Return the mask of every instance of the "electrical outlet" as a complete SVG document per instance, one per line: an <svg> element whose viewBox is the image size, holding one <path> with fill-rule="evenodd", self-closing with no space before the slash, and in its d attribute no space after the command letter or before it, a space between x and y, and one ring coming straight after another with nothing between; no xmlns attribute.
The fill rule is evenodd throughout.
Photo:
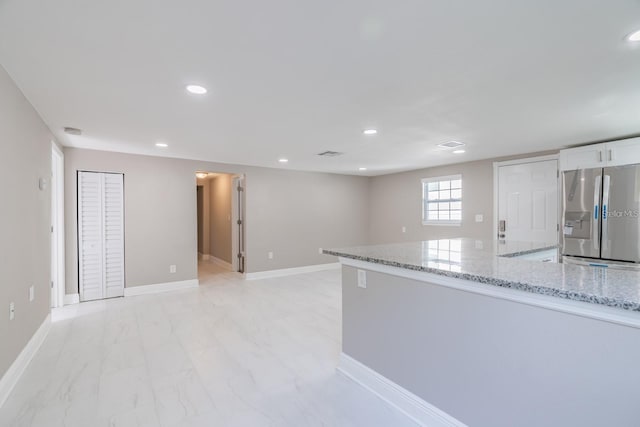
<svg viewBox="0 0 640 427"><path fill-rule="evenodd" d="M14 320L15 316L15 306L14 302L11 302L10 305L9 309L10 311L9 316L9 320Z"/></svg>
<svg viewBox="0 0 640 427"><path fill-rule="evenodd" d="M273 256L273 252L269 251L268 254L268 259L273 259L274 255Z"/></svg>
<svg viewBox="0 0 640 427"><path fill-rule="evenodd" d="M35 296L34 290L34 286L32 284L29 289L29 300L30 302L34 300Z"/></svg>
<svg viewBox="0 0 640 427"><path fill-rule="evenodd" d="M323 253L323 248L319 247L321 248L318 248L318 253L321 254Z"/></svg>
<svg viewBox="0 0 640 427"><path fill-rule="evenodd" d="M483 215L481 214L476 214L475 217L475 222L483 222Z"/></svg>
<svg viewBox="0 0 640 427"><path fill-rule="evenodd" d="M366 270L357 270L357 283L358 287L362 288L366 288L367 286Z"/></svg>
<svg viewBox="0 0 640 427"><path fill-rule="evenodd" d="M170 265L170 269L169 267L170 273L176 273L177 269L176 265Z"/></svg>

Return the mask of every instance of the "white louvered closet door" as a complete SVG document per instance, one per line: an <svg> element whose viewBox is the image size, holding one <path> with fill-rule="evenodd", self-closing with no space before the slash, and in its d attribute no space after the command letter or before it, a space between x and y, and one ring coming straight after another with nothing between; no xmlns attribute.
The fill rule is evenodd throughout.
<svg viewBox="0 0 640 427"><path fill-rule="evenodd" d="M124 227L123 174L89 172L78 172L78 218L80 299L84 301L122 296L124 292Z"/></svg>

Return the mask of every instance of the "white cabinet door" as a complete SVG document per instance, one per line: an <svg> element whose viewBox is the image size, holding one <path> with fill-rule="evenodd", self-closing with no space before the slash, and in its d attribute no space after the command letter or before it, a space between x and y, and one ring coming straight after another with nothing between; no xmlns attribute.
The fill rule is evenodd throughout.
<svg viewBox="0 0 640 427"><path fill-rule="evenodd" d="M498 171L498 220L500 224L504 220L505 230L500 232L500 239L515 241L542 242L557 243L558 235L558 169L556 160L548 160L529 163L499 166Z"/></svg>
<svg viewBox="0 0 640 427"><path fill-rule="evenodd" d="M561 171L593 168L602 167L606 165L605 144L595 144L593 145L586 146L563 150L560 151L559 159L560 161L560 169Z"/></svg>
<svg viewBox="0 0 640 427"><path fill-rule="evenodd" d="M106 298L123 296L124 290L124 214L123 191L123 175L119 174L104 174L104 286Z"/></svg>
<svg viewBox="0 0 640 427"><path fill-rule="evenodd" d="M624 140L616 141L605 144L605 158L608 166L617 166L633 164L640 164L640 138L631 138Z"/></svg>
<svg viewBox="0 0 640 427"><path fill-rule="evenodd" d="M79 285L80 301L86 301L120 296L124 295L124 213L123 190L123 174L88 172L78 172L78 228L79 254Z"/></svg>

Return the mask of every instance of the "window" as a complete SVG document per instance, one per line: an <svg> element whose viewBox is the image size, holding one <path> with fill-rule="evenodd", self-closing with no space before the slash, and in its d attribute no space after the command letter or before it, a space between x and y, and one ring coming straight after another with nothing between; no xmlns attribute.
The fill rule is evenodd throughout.
<svg viewBox="0 0 640 427"><path fill-rule="evenodd" d="M426 178L422 180L423 194L423 225L461 225L462 219L462 175L454 175L444 177Z"/></svg>

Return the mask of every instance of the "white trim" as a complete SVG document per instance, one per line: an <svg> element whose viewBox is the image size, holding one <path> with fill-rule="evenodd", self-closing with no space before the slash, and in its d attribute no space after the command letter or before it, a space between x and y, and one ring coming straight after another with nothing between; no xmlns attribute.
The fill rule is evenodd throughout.
<svg viewBox="0 0 640 427"><path fill-rule="evenodd" d="M198 253L198 256L200 260L206 261L210 260L211 255L210 254L206 254Z"/></svg>
<svg viewBox="0 0 640 427"><path fill-rule="evenodd" d="M415 422L422 426L435 427L467 427L463 423L402 387L375 371L344 353L341 352L337 371L341 373L376 395L388 404L403 413Z"/></svg>
<svg viewBox="0 0 640 427"><path fill-rule="evenodd" d="M446 226L462 226L462 222L457 220L430 220L426 221L423 221L422 224L425 225Z"/></svg>
<svg viewBox="0 0 640 427"><path fill-rule="evenodd" d="M533 157L516 159L503 161L494 162L494 166L496 165L501 166L505 166L521 164L541 162L552 160L558 160L559 154L552 154L548 155Z"/></svg>
<svg viewBox="0 0 640 427"><path fill-rule="evenodd" d="M372 263L340 257L340 261L344 265L434 284L468 292L516 302L528 305L579 316L632 327L640 329L640 313L613 307L597 304L567 299L554 296L538 294L521 290L501 287L463 279L453 278L441 275Z"/></svg>
<svg viewBox="0 0 640 427"><path fill-rule="evenodd" d="M187 280L147 285L131 287L126 287L124 290L124 296L127 297L165 292L192 288L196 288L199 286L199 282L196 278L191 280Z"/></svg>
<svg viewBox="0 0 640 427"><path fill-rule="evenodd" d="M52 275L51 279L53 283L52 289L51 302L51 307L60 307L64 306L65 288L65 237L64 214L64 154L54 141L51 141L52 149L52 170L51 197L52 205L51 220L52 232L51 239L52 246L51 251Z"/></svg>
<svg viewBox="0 0 640 427"><path fill-rule="evenodd" d="M32 359L46 338L51 326L51 316L49 313L40 326L31 338L15 360L0 380L0 409L17 383Z"/></svg>
<svg viewBox="0 0 640 427"><path fill-rule="evenodd" d="M330 263L326 264L321 264L290 268L264 271L251 273L246 273L245 278L247 280L253 280L269 278L286 276L320 271L340 268L340 263Z"/></svg>
<svg viewBox="0 0 640 427"><path fill-rule="evenodd" d="M498 240L498 199L499 185L498 181L499 175L498 168L502 166L507 166L519 164L542 162L550 160L554 160L558 161L558 168L559 166L559 153L557 154L547 155L535 157L517 159L497 162L493 162L493 238L494 242ZM561 194L560 181L558 178L558 197L560 198ZM559 211L558 218L558 222L561 217ZM558 204L560 210L561 203Z"/></svg>
<svg viewBox="0 0 640 427"><path fill-rule="evenodd" d="M67 305L78 304L79 302L79 294L77 293L73 294L66 294L64 297L64 303L65 307Z"/></svg>
<svg viewBox="0 0 640 427"><path fill-rule="evenodd" d="M214 264L225 268L229 270L229 271L233 271L233 267L232 264L225 261L212 255L211 255L209 259L210 262Z"/></svg>

